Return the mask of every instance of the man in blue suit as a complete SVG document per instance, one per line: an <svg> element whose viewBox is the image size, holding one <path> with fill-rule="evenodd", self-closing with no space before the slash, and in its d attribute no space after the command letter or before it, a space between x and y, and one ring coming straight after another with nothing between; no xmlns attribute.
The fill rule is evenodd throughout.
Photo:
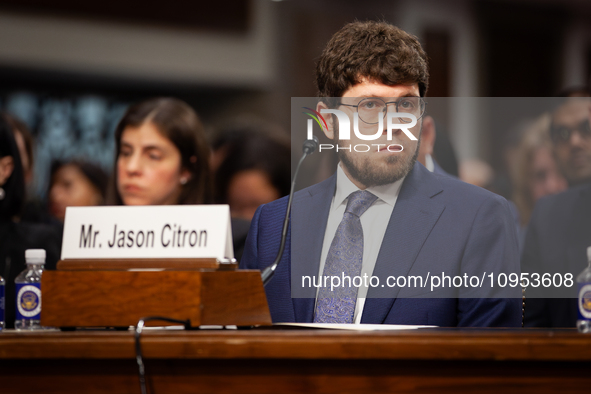
<svg viewBox="0 0 591 394"><path fill-rule="evenodd" d="M345 140L346 130L340 129L336 116L326 117L325 135L338 146L339 164L336 174L324 181L295 194L287 243L280 263L266 291L273 322L378 323L450 326L521 326L521 307L520 292L501 292L497 287L491 288L489 274L495 283L499 274L519 273L517 237L507 202L501 197L448 176L433 174L416 162L428 79L426 55L415 37L391 25L380 22L356 22L347 25L330 40L317 65L317 82L321 99L316 110L338 109L351 118L359 116L358 127L363 139L356 133ZM253 219L241 264L242 268L263 269L272 264L278 252L287 202L286 198L259 207ZM418 120L415 126L376 134L375 116L384 116L391 108L414 115ZM337 286L335 291L328 291L333 278L371 278L369 284ZM377 136L370 151L359 153L355 143L366 143L369 134ZM459 286L451 286L451 278L465 278ZM448 287L433 286L438 280L448 280ZM328 285L317 286L315 280L329 278Z"/></svg>

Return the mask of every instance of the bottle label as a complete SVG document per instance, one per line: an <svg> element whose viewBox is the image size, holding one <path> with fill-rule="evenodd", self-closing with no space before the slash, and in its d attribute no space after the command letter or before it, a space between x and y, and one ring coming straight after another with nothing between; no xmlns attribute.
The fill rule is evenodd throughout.
<svg viewBox="0 0 591 394"><path fill-rule="evenodd" d="M5 320L5 287L4 285L0 285L0 322L4 322Z"/></svg>
<svg viewBox="0 0 591 394"><path fill-rule="evenodd" d="M40 320L41 304L41 291L39 283L33 283L31 284L16 284L16 290L17 294L16 301L17 305L16 318L18 320L23 319Z"/></svg>
<svg viewBox="0 0 591 394"><path fill-rule="evenodd" d="M591 286L590 282L585 284L579 284L578 305L578 310L579 320L591 320Z"/></svg>

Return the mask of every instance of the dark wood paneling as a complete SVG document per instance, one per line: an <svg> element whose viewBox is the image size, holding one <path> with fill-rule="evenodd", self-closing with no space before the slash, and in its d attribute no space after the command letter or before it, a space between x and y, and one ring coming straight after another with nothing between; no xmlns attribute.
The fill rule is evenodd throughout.
<svg viewBox="0 0 591 394"><path fill-rule="evenodd" d="M302 393L448 393L453 394L465 392L478 393L532 393L584 392L591 380L587 375L588 365L570 363L542 362L521 363L515 362L498 363L489 361L457 361L451 362L399 360L292 360L288 359L272 360L266 359L253 361L247 360L146 360L146 370L150 393L234 393L251 394ZM50 364L36 360L1 361L3 393L58 393L62 394L139 393L139 381L134 360L63 360Z"/></svg>
<svg viewBox="0 0 591 394"><path fill-rule="evenodd" d="M475 3L478 17L478 24L481 35L481 64L485 73L484 96L497 97L553 97L560 87L559 73L561 62L564 32L569 20L567 8L558 2L554 4L545 3L540 4L484 0Z"/></svg>
<svg viewBox="0 0 591 394"><path fill-rule="evenodd" d="M424 34L424 47L429 59L429 68L430 74L428 95L432 97L449 97L451 93L450 88L451 61L450 57L451 45L451 40L449 32L445 30L431 29L427 29Z"/></svg>
<svg viewBox="0 0 591 394"><path fill-rule="evenodd" d="M304 329L274 329L170 331L146 331L142 337L145 357L150 358L246 359L384 359L447 360L542 361L591 362L591 336L577 333L574 329L551 331L532 329L507 330L497 329L432 329L372 332ZM133 336L131 332L100 331L52 332L25 332L7 331L0 334L0 359L103 358L117 359L134 358Z"/></svg>
<svg viewBox="0 0 591 394"><path fill-rule="evenodd" d="M223 31L243 33L248 30L251 10L250 0L199 1L169 0L165 2L151 0L140 2L105 0L99 2L67 0L0 0L0 9L10 10L30 13L80 17L91 19L97 19L145 24L156 24L179 28L189 28L203 30Z"/></svg>
<svg viewBox="0 0 591 394"><path fill-rule="evenodd" d="M323 330L260 329L235 331L145 332L142 339L147 376L153 393L210 393L360 393L423 393L427 392L448 393L468 392L491 393L522 393L587 392L591 380L588 371L591 366L591 337L572 330L547 331L541 330L478 330L434 329L415 331L381 332L346 332ZM60 332L30 333L4 332L0 337L0 383L4 393L139 393L139 385L132 332Z"/></svg>

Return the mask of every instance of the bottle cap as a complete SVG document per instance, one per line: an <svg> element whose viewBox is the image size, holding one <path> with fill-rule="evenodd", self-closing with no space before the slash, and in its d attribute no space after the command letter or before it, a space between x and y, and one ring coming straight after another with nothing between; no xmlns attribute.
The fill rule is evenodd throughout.
<svg viewBox="0 0 591 394"><path fill-rule="evenodd" d="M28 249L25 251L25 255L26 263L29 264L43 264L45 263L46 255L46 251L43 249Z"/></svg>

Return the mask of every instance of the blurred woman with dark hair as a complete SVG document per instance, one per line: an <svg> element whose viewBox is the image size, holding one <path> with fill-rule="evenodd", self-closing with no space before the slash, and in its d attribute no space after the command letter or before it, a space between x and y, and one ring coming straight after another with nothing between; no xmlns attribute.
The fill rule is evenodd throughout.
<svg viewBox="0 0 591 394"><path fill-rule="evenodd" d="M217 134L212 142L213 153L211 161L215 179L215 202L221 204L229 204L232 218L233 235L235 255L241 257L250 225L250 221L259 206L289 194L291 181L290 176L291 165L290 152L290 140L288 136L282 129L262 120L251 118L240 118L232 121L224 126Z"/></svg>
<svg viewBox="0 0 591 394"><path fill-rule="evenodd" d="M99 167L91 163L80 160L73 160L69 161L53 161L50 173L50 182L48 195L49 205L49 211L52 216L63 222L65 218L65 211L68 206L94 206L104 204L106 193L108 178L104 171Z"/></svg>
<svg viewBox="0 0 591 394"><path fill-rule="evenodd" d="M291 166L291 152L289 136L280 128L261 120L255 119L238 119L223 127L212 143L213 154L212 161L215 172L215 203L229 204L233 217L250 221L259 206L289 194L291 182L290 176Z"/></svg>
<svg viewBox="0 0 591 394"><path fill-rule="evenodd" d="M0 275L6 279L6 327L13 327L15 316L15 294L14 279L25 267L25 250L32 248L46 249L46 269L54 269L59 256L61 241L61 233L54 228L40 224L22 223L18 221L25 199L25 185L22 166L19 152L11 126L4 116L0 114Z"/></svg>
<svg viewBox="0 0 591 394"><path fill-rule="evenodd" d="M117 126L115 134L116 144L115 167L113 181L110 187L110 203L117 205L156 205L179 204L199 204L211 202L212 191L209 167L209 150L202 125L196 113L183 101L172 98L157 98L138 103L129 108Z"/></svg>

